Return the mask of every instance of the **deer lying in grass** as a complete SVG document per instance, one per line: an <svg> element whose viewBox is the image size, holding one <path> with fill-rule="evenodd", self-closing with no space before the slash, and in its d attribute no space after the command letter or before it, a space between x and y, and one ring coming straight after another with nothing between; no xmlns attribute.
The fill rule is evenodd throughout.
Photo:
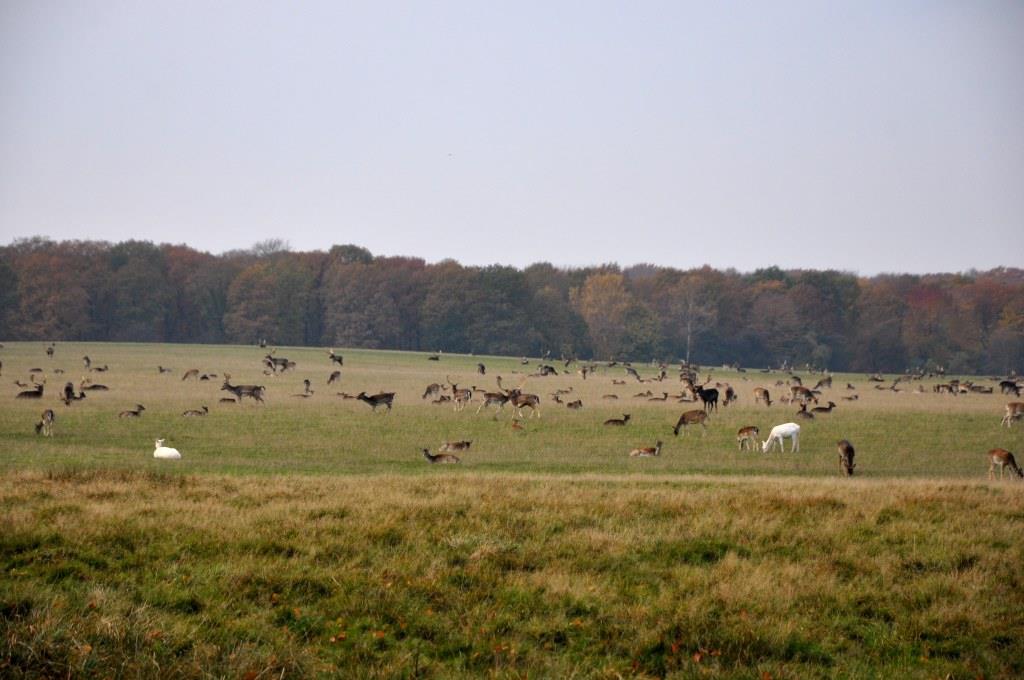
<svg viewBox="0 0 1024 680"><path fill-rule="evenodd" d="M839 456L839 462L841 470L848 476L853 476L855 467L854 459L855 455L855 450L853 446L849 441L844 439L837 442L837 448Z"/></svg>
<svg viewBox="0 0 1024 680"><path fill-rule="evenodd" d="M162 365L158 365L158 374L172 373L172 369L163 367Z"/></svg>
<svg viewBox="0 0 1024 680"><path fill-rule="evenodd" d="M656 443L655 447L647 447L635 448L629 452L630 457L659 457L663 442L659 440Z"/></svg>
<svg viewBox="0 0 1024 680"><path fill-rule="evenodd" d="M608 426L624 426L628 423L631 418L630 414L624 414L621 419L616 419L614 418L604 421L603 425Z"/></svg>
<svg viewBox="0 0 1024 680"><path fill-rule="evenodd" d="M829 401L827 406L824 407L820 406L811 409L812 413L817 414L830 414L836 406L835 402Z"/></svg>
<svg viewBox="0 0 1024 680"><path fill-rule="evenodd" d="M119 415L120 418L136 418L141 417L143 411L145 411L145 407L140 404L136 404L134 409L125 410L120 412Z"/></svg>
<svg viewBox="0 0 1024 680"><path fill-rule="evenodd" d="M813 413L807 411L807 406L806 402L801 402L800 406L800 410L795 415L795 417L809 420L815 417Z"/></svg>
<svg viewBox="0 0 1024 680"><path fill-rule="evenodd" d="M451 454L442 454L432 455L429 451L429 449L423 448L422 452L427 461L432 464L457 464L461 462L460 458Z"/></svg>
<svg viewBox="0 0 1024 680"><path fill-rule="evenodd" d="M573 401L566 404L566 407L573 410L580 410L583 406L582 400L578 399Z"/></svg>
<svg viewBox="0 0 1024 680"><path fill-rule="evenodd" d="M231 375L224 372L224 383L221 388L222 391L228 391L234 394L240 403L243 397L249 397L260 403L264 403L263 396L265 393L265 387L260 385L234 385L230 384Z"/></svg>
<svg viewBox="0 0 1024 680"><path fill-rule="evenodd" d="M989 472L989 479L994 479L994 471L995 467L999 467L999 478L1003 479L1003 471L1005 467L1009 467L1012 473L1015 473L1019 478L1024 478L1024 473L1018 465L1012 453L1004 449L998 448L989 451L988 455L990 463Z"/></svg>
<svg viewBox="0 0 1024 680"><path fill-rule="evenodd" d="M209 412L207 405L203 405L200 410L190 409L183 412L181 416L188 417L201 417L206 416ZM232 403L235 400L231 399Z"/></svg>
<svg viewBox="0 0 1024 680"><path fill-rule="evenodd" d="M79 389L83 391L109 391L109 387L105 385L101 384L94 384L88 379L84 377L80 383Z"/></svg>
<svg viewBox="0 0 1024 680"><path fill-rule="evenodd" d="M1004 417L1002 418L1001 425L1005 425L1009 429L1013 422L1024 418L1024 402L1011 402L1006 404Z"/></svg>
<svg viewBox="0 0 1024 680"><path fill-rule="evenodd" d="M35 385L35 387L31 389L19 392L15 398L18 399L41 399L43 395L45 386L45 379L43 383Z"/></svg>
<svg viewBox="0 0 1024 680"><path fill-rule="evenodd" d="M704 410L691 410L682 413L673 429L673 434L677 437L682 429L685 437L685 427L692 425L700 425L703 431L702 436L706 436L707 430L707 425L708 413Z"/></svg>
<svg viewBox="0 0 1024 680"><path fill-rule="evenodd" d="M439 452L449 452L466 451L470 449L472 441L466 440L459 441L444 441L439 448Z"/></svg>
<svg viewBox="0 0 1024 680"><path fill-rule="evenodd" d="M55 421L55 412L51 409L45 409L42 413L40 422L35 425L35 431L37 435L41 434L50 438L53 434L52 428Z"/></svg>
<svg viewBox="0 0 1024 680"><path fill-rule="evenodd" d="M739 446L739 450L744 450L748 448L753 451L758 441L759 433L759 428L756 426L747 426L739 429L736 438Z"/></svg>
<svg viewBox="0 0 1024 680"><path fill-rule="evenodd" d="M762 447L762 453L768 453L777 443L781 452L785 452L784 445L784 439L789 438L792 443L791 452L799 451L799 440L800 426L795 423L785 423L774 427L771 431L768 439L763 442Z"/></svg>
<svg viewBox="0 0 1024 680"><path fill-rule="evenodd" d="M384 392L368 396L364 391L355 397L370 406L375 413L377 407L382 405L386 407L386 414L391 412L392 408L392 404L396 393L392 392Z"/></svg>

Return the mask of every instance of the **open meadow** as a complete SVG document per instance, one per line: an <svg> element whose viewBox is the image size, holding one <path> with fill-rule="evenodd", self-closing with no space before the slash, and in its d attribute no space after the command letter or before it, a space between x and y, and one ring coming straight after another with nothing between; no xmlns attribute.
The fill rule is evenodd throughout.
<svg viewBox="0 0 1024 680"><path fill-rule="evenodd" d="M732 385L740 399L675 437L671 429L682 412L700 405L634 396L680 392L676 371L663 382L639 382L620 367L602 367L584 380L578 373L529 378L539 364L518 359L339 349L345 366L332 366L325 348L277 348L297 365L281 375L264 375L259 347L58 343L51 359L42 343L4 343L0 384L0 676L243 677L355 676L376 677L1018 677L1024 674L1024 484L1016 478L987 481L987 451L998 446L1022 455L1024 425L1000 426L1007 397L990 378L974 378L994 394L936 395L932 379L880 390L863 375L836 375L820 401L838 404L832 413L801 421L800 452L739 451L736 429L755 424L764 439L773 425L793 421L796 406L780 403L787 374L703 368L700 376ZM421 397L429 382L495 390L496 377L541 397L540 415L511 425L511 409L477 413L480 395L463 412ZM420 452L448 440L472 440L459 465L428 465ZM221 403L224 373L235 383L266 385L265 403ZM110 387L66 406L57 397L65 382L86 378ZM337 394L396 392L391 414ZM835 452L839 438L856 446L856 475L842 477ZM47 379L41 399L14 399L34 367ZM52 437L39 436L33 427L46 407L57 413ZM152 459L156 438L181 451L179 462ZM661 440L660 457L635 459L628 451ZM756 386L772 392L772 407L753 403ZM656 367L634 364L644 380L656 376ZM553 401L557 389L563 401L582 400L579 411ZM624 427L603 427L602 422L630 414ZM217 378L181 380L190 368ZM117 417L138 404L146 406L140 417ZM185 418L181 412L205 406L209 415ZM108 372L86 372L85 355ZM326 385L331 371L341 370L340 382Z"/></svg>

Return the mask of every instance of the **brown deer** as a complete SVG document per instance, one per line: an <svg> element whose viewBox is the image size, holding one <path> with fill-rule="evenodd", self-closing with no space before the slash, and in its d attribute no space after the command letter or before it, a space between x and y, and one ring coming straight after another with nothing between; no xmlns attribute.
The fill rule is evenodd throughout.
<svg viewBox="0 0 1024 680"><path fill-rule="evenodd" d="M206 416L209 412L207 405L203 405L200 410L190 409L183 412L181 416L188 417L201 417ZM234 401L233 399L230 401Z"/></svg>
<svg viewBox="0 0 1024 680"><path fill-rule="evenodd" d="M700 425L703 429L703 435L706 436L707 428L706 422L708 418L708 413L703 410L691 410L682 413L673 429L673 435L678 436L681 429L691 425ZM685 430L683 430L684 435L685 437Z"/></svg>
<svg viewBox="0 0 1024 680"><path fill-rule="evenodd" d="M812 413L817 414L830 414L836 406L835 402L829 401L827 406L818 406L812 409L811 408Z"/></svg>
<svg viewBox="0 0 1024 680"><path fill-rule="evenodd" d="M809 420L815 417L813 413L807 411L807 406L806 402L801 402L800 406L800 410L795 415L795 417Z"/></svg>
<svg viewBox="0 0 1024 680"><path fill-rule="evenodd" d="M343 356L335 354L333 347L329 353L329 358L332 363L339 366L343 366Z"/></svg>
<svg viewBox="0 0 1024 680"><path fill-rule="evenodd" d="M582 400L578 399L573 401L566 404L566 407L573 410L580 410L583 406Z"/></svg>
<svg viewBox="0 0 1024 680"><path fill-rule="evenodd" d="M230 382L231 377L229 373L224 373L224 383L221 388L222 391L228 391L234 394L240 403L243 397L249 397L260 403L264 403L263 396L265 393L265 387L261 385L231 385Z"/></svg>
<svg viewBox="0 0 1024 680"><path fill-rule="evenodd" d="M120 418L136 418L141 417L143 411L145 411L145 407L140 404L136 404L134 409L125 410L120 412L119 415Z"/></svg>
<svg viewBox="0 0 1024 680"><path fill-rule="evenodd" d="M158 365L158 374L172 373L172 369L161 366L163 365Z"/></svg>
<svg viewBox="0 0 1024 680"><path fill-rule="evenodd" d="M449 441L443 442L439 448L439 452L449 452L466 451L470 449L472 441L466 440L459 441Z"/></svg>
<svg viewBox="0 0 1024 680"><path fill-rule="evenodd" d="M186 371L182 376L181 381L185 381L189 379L194 379L198 381L200 370L195 368L194 368Z"/></svg>
<svg viewBox="0 0 1024 680"><path fill-rule="evenodd" d="M45 381L44 382L36 385L31 389L19 392L15 398L18 399L41 399L44 393Z"/></svg>
<svg viewBox="0 0 1024 680"><path fill-rule="evenodd" d="M988 455L990 463L989 472L989 479L994 479L994 471L997 466L999 467L999 478L1003 479L1003 471L1005 467L1009 467L1012 473L1015 473L1019 478L1024 478L1024 473L1018 465L1012 453L1004 449L998 448L989 451Z"/></svg>
<svg viewBox="0 0 1024 680"><path fill-rule="evenodd" d="M1011 402L1006 404L1005 409L1005 414L1001 421L1001 425L1005 425L1009 429L1014 421L1021 420L1024 415L1024 402Z"/></svg>
<svg viewBox="0 0 1024 680"><path fill-rule="evenodd" d="M848 440L842 439L837 444L837 448L839 456L839 462L841 470L848 476L853 476L855 467L854 459L855 455L855 450L852 444Z"/></svg>
<svg viewBox="0 0 1024 680"><path fill-rule="evenodd" d="M659 397L652 397L648 398L648 402L666 402L668 398L668 393L664 391L663 396Z"/></svg>
<svg viewBox="0 0 1024 680"><path fill-rule="evenodd" d="M365 392L361 392L356 398L370 406L375 413L377 406L386 406L386 414L391 412L392 408L392 404L396 393L392 392L383 392L368 396Z"/></svg>
<svg viewBox="0 0 1024 680"><path fill-rule="evenodd" d="M625 426L632 417L628 414L624 414L621 419L615 419L615 418L604 421L603 425L608 426Z"/></svg>
<svg viewBox="0 0 1024 680"><path fill-rule="evenodd" d="M341 375L341 371L335 369L329 376L327 381L327 385L330 385L340 381Z"/></svg>
<svg viewBox="0 0 1024 680"><path fill-rule="evenodd" d="M429 449L424 448L422 451L424 456L429 463L434 464L457 464L461 462L460 458L451 454L442 454L432 455L429 451Z"/></svg>
<svg viewBox="0 0 1024 680"><path fill-rule="evenodd" d="M772 402L771 401L769 390L759 387L754 389L754 396L755 404L761 403L763 400L766 406L770 407Z"/></svg>
<svg viewBox="0 0 1024 680"><path fill-rule="evenodd" d="M464 388L460 389L457 384L450 381L450 376L446 376L446 381L450 388L452 395L452 400L454 404L454 411L460 411L464 409L466 405L472 401L473 397L473 389L469 388Z"/></svg>
<svg viewBox="0 0 1024 680"><path fill-rule="evenodd" d="M37 435L41 434L47 437L52 437L53 433L52 429L55 418L55 412L51 409L45 409L42 413L40 422L35 425L35 431Z"/></svg>
<svg viewBox="0 0 1024 680"><path fill-rule="evenodd" d="M425 399L429 397L436 397L442 390L443 386L438 383L430 383L426 388L421 398Z"/></svg>
<svg viewBox="0 0 1024 680"><path fill-rule="evenodd" d="M635 448L629 452L630 457L659 457L663 442L659 440L656 443L655 447L647 447Z"/></svg>
<svg viewBox="0 0 1024 680"><path fill-rule="evenodd" d="M759 440L759 428L756 426L748 426L738 429L736 439L739 446L739 450L744 450L748 448L753 451Z"/></svg>
<svg viewBox="0 0 1024 680"><path fill-rule="evenodd" d="M514 409L514 413L521 418L523 417L522 410L525 406L531 408L530 418L536 416L541 418L541 413L539 408L540 398L537 394L525 394L521 392L522 385L525 383L525 378L518 388L509 389L505 389L501 383L501 379L499 375L498 380L498 387L507 394L510 402Z"/></svg>
<svg viewBox="0 0 1024 680"><path fill-rule="evenodd" d="M818 390L825 388L832 389L832 383L833 379L831 375L828 376L817 381L813 389Z"/></svg>
<svg viewBox="0 0 1024 680"><path fill-rule="evenodd" d="M85 391L109 391L109 387L105 385L101 384L96 384L92 383L90 379L84 377L80 382L79 389Z"/></svg>
<svg viewBox="0 0 1024 680"><path fill-rule="evenodd" d="M811 401L818 405L818 401L817 397L813 391L800 385L792 385L790 388L792 402L798 400L805 404Z"/></svg>
<svg viewBox="0 0 1024 680"><path fill-rule="evenodd" d="M497 418L498 413L502 411L504 406L510 399L509 395L503 391L498 392L485 392L483 395L483 400L476 412L478 414L483 409L492 406L498 406L493 417Z"/></svg>

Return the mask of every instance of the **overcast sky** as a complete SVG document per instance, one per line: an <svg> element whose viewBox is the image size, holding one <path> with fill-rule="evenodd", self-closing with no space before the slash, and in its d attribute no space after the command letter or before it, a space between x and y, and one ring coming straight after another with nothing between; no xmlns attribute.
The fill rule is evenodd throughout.
<svg viewBox="0 0 1024 680"><path fill-rule="evenodd" d="M684 268L703 264L749 270L764 266L836 268L870 274L882 271L954 271L1024 263L1024 3L1016 1L842 2L407 2L182 2L7 0L0 2L0 243L35 234L58 239L146 240L183 243L215 253L281 237L297 250L328 249L333 243L359 243L377 254L402 254L474 264L550 262L563 265L656 263Z"/></svg>

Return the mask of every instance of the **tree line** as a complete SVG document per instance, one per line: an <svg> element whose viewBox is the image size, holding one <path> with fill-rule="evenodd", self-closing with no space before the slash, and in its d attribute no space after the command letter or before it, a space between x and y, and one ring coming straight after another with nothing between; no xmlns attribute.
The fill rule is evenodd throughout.
<svg viewBox="0 0 1024 680"><path fill-rule="evenodd" d="M351 347L593 359L691 361L709 365L806 366L836 370L896 372L916 368L1001 374L1024 367L1024 270L1009 268L953 274L859 276L839 271L760 269L751 273L704 268L685 270L650 265L561 268L542 262L521 269L505 266L468 267L451 260L430 264L419 258L376 256L358 245L339 245L327 251L292 252L280 241L263 242L250 249L214 255L185 246L142 242L54 241L32 237L0 248L0 339L226 343Z"/></svg>

